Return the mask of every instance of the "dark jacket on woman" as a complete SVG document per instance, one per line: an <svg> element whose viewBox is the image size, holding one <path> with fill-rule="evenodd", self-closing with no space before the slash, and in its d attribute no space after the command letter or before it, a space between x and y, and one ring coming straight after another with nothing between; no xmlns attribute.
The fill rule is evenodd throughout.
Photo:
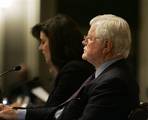
<svg viewBox="0 0 148 120"><path fill-rule="evenodd" d="M55 80L55 84L54 88L49 97L44 108L33 109L27 110L26 119L27 120L43 120L48 115L48 111L51 107L51 109L59 105L69 98L81 85L94 71L94 67L90 64L88 62L81 60L83 61L73 61L68 63L60 70L58 75L57 76Z"/></svg>

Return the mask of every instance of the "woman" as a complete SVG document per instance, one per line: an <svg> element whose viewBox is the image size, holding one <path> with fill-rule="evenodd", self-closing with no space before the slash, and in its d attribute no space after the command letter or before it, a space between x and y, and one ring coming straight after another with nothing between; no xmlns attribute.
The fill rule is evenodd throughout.
<svg viewBox="0 0 148 120"><path fill-rule="evenodd" d="M53 89L50 95L46 104L46 106L51 107L56 106L62 103L70 97L81 85L94 70L94 67L85 61L83 61L81 57L83 52L82 44L83 37L79 29L77 24L68 16L64 15L58 15L52 18L51 18L47 21L46 22L35 25L32 29L32 33L34 37L38 39L40 43L39 48L39 49L42 53L44 56L46 62L49 66L49 70L54 77L55 80ZM43 119L43 113L44 115L46 110L32 110L31 110L27 112L27 117L25 118L29 120L34 119ZM40 115L36 114L37 111Z"/></svg>
<svg viewBox="0 0 148 120"><path fill-rule="evenodd" d="M49 111L53 111L53 109L51 109L61 104L69 98L81 85L94 70L94 67L85 61L83 61L81 57L83 52L82 43L83 38L78 26L69 16L63 15L58 15L54 17L43 23L36 24L32 29L32 35L39 40L40 44L39 46L39 50L41 51L44 56L45 60L49 67L49 71L50 71L54 78L54 86L52 92L51 92L49 97L44 108L41 108L29 109L25 112L19 110L15 111L8 106L5 106L6 110L0 114L0 118L4 118L8 120L18 120L22 119L31 120L42 120L46 119L47 116L48 118ZM0 108L4 110L4 105L1 105Z"/></svg>
<svg viewBox="0 0 148 120"><path fill-rule="evenodd" d="M47 103L51 105L57 105L63 102L71 96L80 86L87 77L93 72L93 68L89 63L85 62L81 59L81 56L83 51L82 44L81 44L83 39L80 31L76 23L69 17L65 15L58 15L54 17L43 23L35 25L32 29L32 33L34 37L36 37L39 41L40 42L39 49L42 53L44 56L46 62L49 66L49 70L52 75L53 75L55 79L54 90L52 91L52 95L50 95L50 96Z"/></svg>

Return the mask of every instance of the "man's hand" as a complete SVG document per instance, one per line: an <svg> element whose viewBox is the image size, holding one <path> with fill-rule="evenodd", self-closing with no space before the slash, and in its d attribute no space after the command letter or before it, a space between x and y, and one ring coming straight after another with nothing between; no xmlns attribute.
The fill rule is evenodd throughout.
<svg viewBox="0 0 148 120"><path fill-rule="evenodd" d="M13 108L12 110L12 107L6 105L0 104L0 120L18 120L16 112Z"/></svg>

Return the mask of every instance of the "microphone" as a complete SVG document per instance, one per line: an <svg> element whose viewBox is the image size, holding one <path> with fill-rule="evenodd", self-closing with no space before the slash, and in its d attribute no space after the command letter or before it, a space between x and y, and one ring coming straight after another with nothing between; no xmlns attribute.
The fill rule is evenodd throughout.
<svg viewBox="0 0 148 120"><path fill-rule="evenodd" d="M19 66L15 66L8 70L0 74L0 78L1 77L5 75L10 72L15 71L19 71L21 68L21 66L17 65Z"/></svg>
<svg viewBox="0 0 148 120"><path fill-rule="evenodd" d="M36 106L32 107L13 107L11 108L16 110L19 109L27 109L25 110L34 109L38 109L45 108L49 108L46 106Z"/></svg>
<svg viewBox="0 0 148 120"><path fill-rule="evenodd" d="M19 66L16 66L12 67L12 71L19 71L21 68L21 66L17 65Z"/></svg>

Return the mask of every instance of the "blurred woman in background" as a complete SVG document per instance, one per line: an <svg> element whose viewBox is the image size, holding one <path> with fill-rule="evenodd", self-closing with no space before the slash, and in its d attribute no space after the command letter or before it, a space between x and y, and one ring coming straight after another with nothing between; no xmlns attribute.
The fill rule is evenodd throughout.
<svg viewBox="0 0 148 120"><path fill-rule="evenodd" d="M83 48L82 43L83 37L77 24L74 20L68 16L64 15L58 15L42 23L36 24L32 29L32 33L35 38L39 40L40 44L39 46L39 50L41 51L44 56L45 60L49 67L49 71L53 77L54 79L54 86L52 91L46 103L46 106L51 107L56 106L60 104L69 98L80 86L94 70L94 67L85 61L83 61L81 57L83 52ZM27 113L26 119L30 120L33 119L43 119L43 116L46 110L42 110L37 109L39 110L28 110ZM36 112L41 114L35 114Z"/></svg>
<svg viewBox="0 0 148 120"><path fill-rule="evenodd" d="M14 110L10 108L12 107L6 106L6 110L5 112L5 107L3 105L1 106L4 111L3 113L1 110L0 118L3 118L9 120L20 120L24 119L29 120L43 120L47 118L51 107L51 109L55 106L57 106L61 104L69 98L76 91L92 72L94 72L94 68L92 65L85 61L83 61L81 57L83 52L83 48L82 43L83 37L77 24L73 19L68 16L60 14L56 16L51 18L45 22L37 24L32 28L32 34L39 42L39 49L42 53L44 56L45 60L49 67L49 71L54 79L54 86L44 107L43 108L29 109L21 111L22 110Z"/></svg>

